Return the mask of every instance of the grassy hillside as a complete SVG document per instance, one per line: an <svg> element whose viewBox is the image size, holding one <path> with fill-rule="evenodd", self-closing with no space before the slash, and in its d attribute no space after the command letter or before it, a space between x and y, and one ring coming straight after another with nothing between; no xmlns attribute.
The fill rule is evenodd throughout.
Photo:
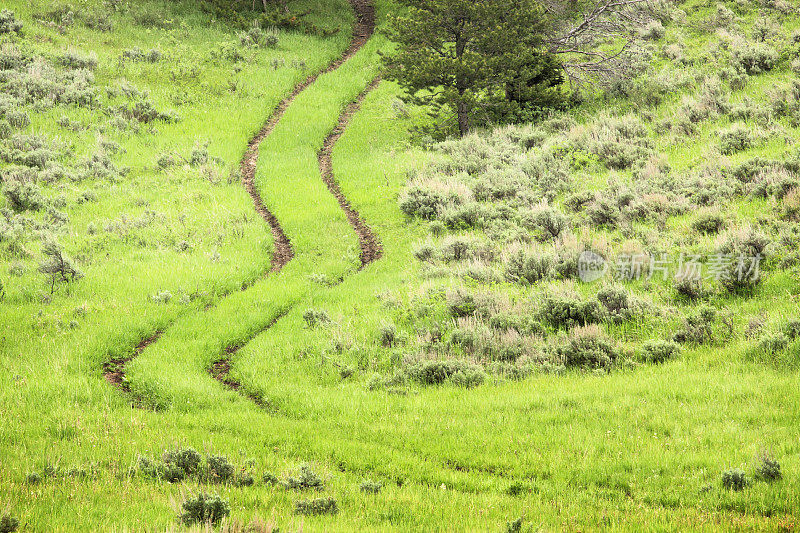
<svg viewBox="0 0 800 533"><path fill-rule="evenodd" d="M3 174L0 225L0 410L0 510L31 531L180 530L181 503L201 493L218 494L229 504L228 530L394 530L795 529L800 498L798 269L800 154L794 146L800 124L800 13L781 2L664 3L660 19L642 30L642 73L540 124L503 128L422 147L409 133L423 112L401 104L398 87L385 81L367 96L333 151L333 173L345 196L382 242L382 258L360 269L358 238L319 175L317 153L343 110L377 75L377 50L388 47L380 31L342 67L321 76L295 99L261 147L255 186L293 244L295 256L279 273L270 273L271 235L236 175L248 142L293 87L346 49L354 16L346 1L289 3L326 31L317 34L264 29L249 40L189 2L67 3L72 9L7 1L24 28L0 36L0 170ZM65 283L40 272L45 242L56 240L83 275ZM125 356L159 331L125 368L126 393L110 385L103 376L103 363ZM237 392L212 379L208 368L228 351ZM581 280L586 250L608 261L608 270L596 281ZM759 273L738 281L738 257L758 257ZM681 263L703 269L701 282L674 276ZM379 29L393 5L376 2Z"/></svg>

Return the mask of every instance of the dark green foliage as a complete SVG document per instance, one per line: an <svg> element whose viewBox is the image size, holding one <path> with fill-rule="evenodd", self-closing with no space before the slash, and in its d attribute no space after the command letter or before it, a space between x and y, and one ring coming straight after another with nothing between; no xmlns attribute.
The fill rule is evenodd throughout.
<svg viewBox="0 0 800 533"><path fill-rule="evenodd" d="M0 533L13 533L17 531L19 527L19 521L15 517L8 515L3 515L0 519Z"/></svg>
<svg viewBox="0 0 800 533"><path fill-rule="evenodd" d="M322 490L324 485L322 479L312 470L311 466L307 464L300 465L299 474L295 477L289 477L285 483L286 488L294 490L308 490L312 489L317 490Z"/></svg>
<svg viewBox="0 0 800 533"><path fill-rule="evenodd" d="M774 67L778 60L779 56L775 49L768 44L761 42L749 42L741 40L737 44L732 50L733 54L732 58L734 65L741 67L748 75L755 75L770 71Z"/></svg>
<svg viewBox="0 0 800 533"><path fill-rule="evenodd" d="M749 130L744 126L740 124L736 124L720 133L720 151L724 154L731 154L748 149L753 145L753 137Z"/></svg>
<svg viewBox="0 0 800 533"><path fill-rule="evenodd" d="M152 49L148 51L144 51L137 47L129 49L122 52L122 59L134 62L140 62L157 63L162 57L161 51L157 49Z"/></svg>
<svg viewBox="0 0 800 533"><path fill-rule="evenodd" d="M675 334L675 341L682 343L689 343L702 344L710 342L714 337L714 326L717 320L717 310L713 307L704 304L693 313L686 317L684 328Z"/></svg>
<svg viewBox="0 0 800 533"><path fill-rule="evenodd" d="M445 203L445 199L440 194L436 192L418 187L412 187L404 192L400 199L400 207L403 212L410 216L415 216L427 220L435 218Z"/></svg>
<svg viewBox="0 0 800 533"><path fill-rule="evenodd" d="M278 34L272 31L264 31L261 27L257 20L253 26L246 31L239 34L240 43L244 46L251 47L274 48L278 43Z"/></svg>
<svg viewBox="0 0 800 533"><path fill-rule="evenodd" d="M599 302L590 300L586 301L566 296L546 296L540 305L538 313L542 321L546 322L556 328L563 329L569 329L576 326L583 326L598 323L602 321L603 313L600 307Z"/></svg>
<svg viewBox="0 0 800 533"><path fill-rule="evenodd" d="M568 336L565 342L555 348L555 356L567 367L575 367L585 369L596 370L600 369L609 370L620 355L615 347L604 337L596 327L578 328Z"/></svg>
<svg viewBox="0 0 800 533"><path fill-rule="evenodd" d="M457 289L448 291L446 294L446 300L450 313L455 317L462 317L469 316L475 313L476 309L475 297L464 289L458 288Z"/></svg>
<svg viewBox="0 0 800 533"><path fill-rule="evenodd" d="M767 334L761 338L758 347L762 352L769 354L774 354L782 351L789 347L790 339L786 334L779 332L777 333L773 333Z"/></svg>
<svg viewBox="0 0 800 533"><path fill-rule="evenodd" d="M163 472L162 477L166 480L172 482L178 481L195 476L198 472L202 458L198 452L191 448L180 449L164 452L162 459L163 463Z"/></svg>
<svg viewBox="0 0 800 533"><path fill-rule="evenodd" d="M675 280L674 287L679 296L691 300L697 300L705 295L701 278L686 277L682 277Z"/></svg>
<svg viewBox="0 0 800 533"><path fill-rule="evenodd" d="M675 358L680 352L680 347L676 342L669 340L650 340L645 343L642 348L642 356L645 362L652 363L662 363Z"/></svg>
<svg viewBox="0 0 800 533"><path fill-rule="evenodd" d="M533 213L532 222L535 227L540 230L539 238L546 241L556 239L565 231L569 228L569 219L557 209L547 206L543 206Z"/></svg>
<svg viewBox="0 0 800 533"><path fill-rule="evenodd" d="M381 327L379 334L379 339L382 346L389 348L395 345L396 339L397 334L395 326L391 324L388 324Z"/></svg>
<svg viewBox="0 0 800 533"><path fill-rule="evenodd" d="M11 180L7 180L2 182L2 190L11 208L18 212L29 211L27 210L36 211L42 209L47 206L47 200L41 195L41 190L36 184L31 181Z"/></svg>
<svg viewBox="0 0 800 533"><path fill-rule="evenodd" d="M736 491L740 491L747 487L749 483L744 471L740 469L734 468L723 472L722 477L722 484L725 489Z"/></svg>
<svg viewBox="0 0 800 533"><path fill-rule="evenodd" d="M718 249L718 253L727 255L731 260L720 279L721 285L731 293L750 293L760 284L763 279L761 268L767 247L770 243L770 239L765 235L751 227L730 236L722 246Z"/></svg>
<svg viewBox="0 0 800 533"><path fill-rule="evenodd" d="M506 523L506 533L522 533L522 528L524 521L522 516L512 521ZM511 494L514 495L516 494Z"/></svg>
<svg viewBox="0 0 800 533"><path fill-rule="evenodd" d="M597 292L597 300L601 303L613 320L625 320L631 317L633 313L632 309L630 296L626 290L622 288L610 287L606 287Z"/></svg>
<svg viewBox="0 0 800 533"><path fill-rule="evenodd" d="M475 116L480 107L500 101L505 106L501 113L526 119L526 112L564 102L558 88L564 79L557 61L543 50L542 39L545 27L545 13L540 4L532 0L524 0L512 4L490 1L448 0L403 0L405 10L403 15L394 17L391 23L390 36L398 44L396 53L384 58L388 78L398 81L416 102L433 105L437 110L446 105L456 116L459 131L463 136L480 118Z"/></svg>
<svg viewBox="0 0 800 533"><path fill-rule="evenodd" d="M262 477L263 482L267 486L274 486L279 483L279 479L275 475L270 472L265 472Z"/></svg>
<svg viewBox="0 0 800 533"><path fill-rule="evenodd" d="M780 480L782 477L781 467L777 460L765 453L759 457L759 463L756 468L755 478L769 483Z"/></svg>
<svg viewBox="0 0 800 533"><path fill-rule="evenodd" d="M209 495L202 493L194 498L190 498L183 502L182 507L183 511L178 518L184 525L203 524L209 523L216 526L222 519L230 515L230 507L228 501L221 499L217 494Z"/></svg>
<svg viewBox="0 0 800 533"><path fill-rule="evenodd" d="M302 515L310 515L337 514L339 510L338 505L336 500L332 498L316 498L318 499L306 500L299 500L294 502L294 513Z"/></svg>
<svg viewBox="0 0 800 533"><path fill-rule="evenodd" d="M365 493L369 493L376 494L380 492L384 484L380 481L366 480L360 484L360 491Z"/></svg>
<svg viewBox="0 0 800 533"><path fill-rule="evenodd" d="M427 360L415 363L406 368L406 372L411 379L419 383L426 385L437 385L442 384L454 377L458 385L468 387L480 384L483 380L483 372L481 368L461 360Z"/></svg>
<svg viewBox="0 0 800 533"><path fill-rule="evenodd" d="M548 278L552 274L554 261L552 257L543 253L529 250L520 249L512 253L506 258L505 267L505 276L507 280L525 285L530 285Z"/></svg>
<svg viewBox="0 0 800 533"><path fill-rule="evenodd" d="M30 484L31 485L37 485L42 482L42 478L40 474L36 472L31 472L26 475L26 483Z"/></svg>
<svg viewBox="0 0 800 533"><path fill-rule="evenodd" d="M309 328L313 328L315 327L329 324L331 320L326 310L318 309L308 309L303 313L303 318Z"/></svg>
<svg viewBox="0 0 800 533"><path fill-rule="evenodd" d="M702 215L701 215L692 223L692 227L697 231L704 234L717 234L724 227L725 221L723 217L720 213L707 213Z"/></svg>
<svg viewBox="0 0 800 533"><path fill-rule="evenodd" d="M210 482L219 483L226 483L233 481L235 469L225 456L218 456L212 455L207 458L207 468L205 475Z"/></svg>
<svg viewBox="0 0 800 533"><path fill-rule="evenodd" d="M7 9L2 9L0 12L0 35L11 33L21 33L23 25L23 23L16 18L14 12Z"/></svg>

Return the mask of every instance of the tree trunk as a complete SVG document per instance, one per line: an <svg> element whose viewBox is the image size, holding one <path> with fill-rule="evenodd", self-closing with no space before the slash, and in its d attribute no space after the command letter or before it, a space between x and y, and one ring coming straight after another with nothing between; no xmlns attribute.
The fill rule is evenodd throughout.
<svg viewBox="0 0 800 533"><path fill-rule="evenodd" d="M469 123L468 108L466 103L460 100L457 104L457 113L459 129L460 134L462 137L468 133L469 129Z"/></svg>

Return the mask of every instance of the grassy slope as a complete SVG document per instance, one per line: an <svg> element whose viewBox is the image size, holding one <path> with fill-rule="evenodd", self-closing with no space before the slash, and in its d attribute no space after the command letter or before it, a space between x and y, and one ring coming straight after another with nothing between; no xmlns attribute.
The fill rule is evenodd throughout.
<svg viewBox="0 0 800 533"><path fill-rule="evenodd" d="M419 283L410 248L427 232L423 225L408 225L395 205L408 168L420 165L427 156L405 146L407 121L396 119L390 108L398 89L386 83L370 96L337 147L333 167L344 192L381 237L386 251L382 260L358 274L356 240L316 174L316 149L341 108L369 79L370 50L365 50L353 65L323 78L298 100L263 148L258 183L298 250L298 258L280 274L221 301L207 312L200 301L185 309L174 303L165 308L149 301L149 295L169 287L211 287L212 280L227 279L230 287L254 276L266 263L268 256L251 252L268 244L268 236L237 184L213 188L195 179L195 194L205 194L223 207L250 214L245 240L220 250L223 266L201 278L204 248L200 246L184 269L176 268L171 249L152 256L120 246L110 257L130 253L141 265L125 262L119 277L131 285L100 282L109 265L97 262L77 288L45 308L51 335L31 334L31 317L41 305L19 303L16 294L5 304L1 399L7 423L0 427L0 501L36 530L107 529L114 526L163 529L174 521L170 503L183 490L171 485L115 478L141 453L154 453L178 443L229 454L233 459L256 458L258 468L282 473L309 459L330 480L326 493L339 499L340 515L302 520L305 530L420 529L494 530L523 513L532 524L550 528L713 528L794 527L798 505L798 463L796 374L741 362L739 346L693 351L674 363L601 377L581 375L544 376L467 391L448 387L418 390L407 397L363 390L368 372L359 372L355 381L340 381L336 367L320 363L320 354L357 366L360 360L331 351L332 338L366 346L364 369L384 370L392 365L374 344L375 333L393 312L374 295L402 292ZM124 353L142 336L179 314L183 315L168 335L131 367L133 384L168 409L156 412L130 410L125 399L103 382L98 369L107 352ZM277 407L276 415L266 415L209 379L203 369L229 342L248 338L279 311L296 302L288 315L238 353L233 373ZM291 514L292 492L261 487L220 489L238 519L271 516L284 529L295 530L302 521ZM786 480L776 485L760 484L739 495L718 489L719 469L748 463L764 445L781 458ZM24 472L40 468L45 460L67 466L98 462L102 468L97 480L56 480L34 487L23 484ZM179 194L193 198L184 178L163 186L163 175L133 172L130 189L160 202ZM247 138L268 113L265 95L251 103L259 111L219 155L234 166ZM125 191L107 192L94 213L71 212L74 227L125 206ZM183 136L161 126L157 137L188 151L197 138L184 110ZM337 324L330 330L307 329L301 314L310 307L326 308ZM75 332L61 332L55 325L85 301L92 311ZM771 298L780 300L790 281L775 280L750 307L761 307ZM367 476L388 482L377 496L361 495L356 485ZM200 206L190 219L199 232L214 217ZM345 281L328 289L308 278L310 272ZM154 161L161 148L151 147L132 160ZM289 80L269 96L274 103L294 80ZM521 482L521 496L505 494L512 482ZM33 274L11 288L35 286ZM290 153L295 157L275 158L276 148ZM309 197L320 216L310 218ZM219 121L232 126L223 107ZM177 208L167 201L161 209L170 213Z"/></svg>

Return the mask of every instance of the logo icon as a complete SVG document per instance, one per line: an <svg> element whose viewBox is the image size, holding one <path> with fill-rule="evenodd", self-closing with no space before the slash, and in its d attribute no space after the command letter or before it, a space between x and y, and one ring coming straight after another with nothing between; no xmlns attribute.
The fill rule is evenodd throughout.
<svg viewBox="0 0 800 533"><path fill-rule="evenodd" d="M589 283L597 280L604 276L608 268L606 260L600 255L590 250L586 250L579 255L578 266L578 273L581 280L586 283Z"/></svg>

